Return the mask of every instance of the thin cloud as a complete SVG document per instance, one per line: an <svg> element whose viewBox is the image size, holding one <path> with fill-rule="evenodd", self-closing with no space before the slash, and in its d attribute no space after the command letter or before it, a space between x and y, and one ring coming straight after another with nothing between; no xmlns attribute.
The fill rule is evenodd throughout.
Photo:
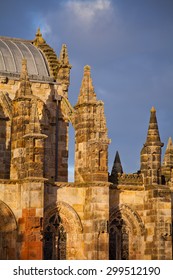
<svg viewBox="0 0 173 280"><path fill-rule="evenodd" d="M97 0L93 1L89 0L85 1L75 0L69 0L65 5L67 10L74 14L76 20L77 20L85 24L92 24L96 19L96 18L104 13L110 12L112 8L111 1L109 0Z"/></svg>
<svg viewBox="0 0 173 280"><path fill-rule="evenodd" d="M43 36L47 36L51 34L52 33L51 26L50 25L46 23L42 23L40 27L41 29L41 33L42 31Z"/></svg>

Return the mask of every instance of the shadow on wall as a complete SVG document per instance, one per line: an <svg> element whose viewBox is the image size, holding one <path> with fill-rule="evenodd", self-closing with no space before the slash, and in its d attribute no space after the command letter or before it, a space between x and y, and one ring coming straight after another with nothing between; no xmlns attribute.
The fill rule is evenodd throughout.
<svg viewBox="0 0 173 280"><path fill-rule="evenodd" d="M10 177L10 166L11 152L10 148L11 142L11 121L8 115L6 114L5 113L3 108L1 104L0 106L0 179L9 179Z"/></svg>
<svg viewBox="0 0 173 280"><path fill-rule="evenodd" d="M4 202L0 201L0 260L13 260L17 259L17 249L16 251L17 245L17 225L15 217L12 211L11 210Z"/></svg>

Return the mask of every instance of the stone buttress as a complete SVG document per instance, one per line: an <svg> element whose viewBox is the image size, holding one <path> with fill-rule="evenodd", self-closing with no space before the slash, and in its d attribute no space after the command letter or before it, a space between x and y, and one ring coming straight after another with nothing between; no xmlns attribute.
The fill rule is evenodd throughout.
<svg viewBox="0 0 173 280"><path fill-rule="evenodd" d="M89 66L84 66L84 73L77 103L75 107L74 125L75 131L75 187L79 188L83 188L84 201L83 210L83 253L86 259L108 259L108 233L109 205L109 195L108 172L108 145L110 142L107 135L107 130L104 112L103 102L97 100L93 85Z"/></svg>
<svg viewBox="0 0 173 280"><path fill-rule="evenodd" d="M10 177L13 181L15 180L21 184L20 203L21 204L22 216L18 221L18 240L20 248L20 252L19 259L42 259L42 248L41 235L43 211L44 185L44 141L47 136L41 133L41 130L37 112L37 97L32 94L30 82L28 77L26 61L24 58L22 64L22 68L19 88L12 103L12 118L11 163Z"/></svg>

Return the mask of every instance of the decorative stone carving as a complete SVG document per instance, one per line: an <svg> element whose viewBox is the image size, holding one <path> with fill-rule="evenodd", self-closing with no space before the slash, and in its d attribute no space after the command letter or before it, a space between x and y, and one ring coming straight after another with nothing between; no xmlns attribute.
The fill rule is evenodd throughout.
<svg viewBox="0 0 173 280"><path fill-rule="evenodd" d="M46 225L49 218L51 216L52 216L54 212L55 214L57 211L62 219L62 222L67 233L78 232L80 232L79 233L83 231L83 229L80 218L79 217L75 210L68 204L64 202L58 202L53 208L53 205L52 205L46 208L45 213L44 224Z"/></svg>
<svg viewBox="0 0 173 280"><path fill-rule="evenodd" d="M9 232L13 231L17 229L17 224L16 219L12 211L4 202L0 200L0 232Z"/></svg>
<svg viewBox="0 0 173 280"><path fill-rule="evenodd" d="M125 204L122 204L118 206L117 207L110 210L110 219L109 223L111 224L111 222L118 216L123 218L121 219L125 219L125 220L130 226L133 232L135 231L137 234L142 235L145 233L145 227L143 222L142 221L142 220L136 211L132 210L129 206Z"/></svg>

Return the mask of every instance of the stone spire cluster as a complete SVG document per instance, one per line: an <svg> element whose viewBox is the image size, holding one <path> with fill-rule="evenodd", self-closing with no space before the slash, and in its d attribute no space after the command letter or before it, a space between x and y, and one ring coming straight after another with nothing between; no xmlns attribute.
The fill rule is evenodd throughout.
<svg viewBox="0 0 173 280"><path fill-rule="evenodd" d="M38 97L34 96L32 92L27 69L27 63L26 59L22 59L22 64L19 84L19 88L13 101L12 102L12 111L13 119L11 149L11 179L22 179L28 177L43 177L43 166L44 162L43 158L44 150L44 140L47 136L41 133L40 123L38 117Z"/></svg>
<svg viewBox="0 0 173 280"><path fill-rule="evenodd" d="M105 119L103 102L97 100L92 81L90 70L90 66L86 65L84 68L84 72L82 82L78 99L77 103L75 107L75 116L74 120L75 134L76 143L75 146L75 182L98 181L108 181L108 148L109 140L107 134L106 119Z"/></svg>

